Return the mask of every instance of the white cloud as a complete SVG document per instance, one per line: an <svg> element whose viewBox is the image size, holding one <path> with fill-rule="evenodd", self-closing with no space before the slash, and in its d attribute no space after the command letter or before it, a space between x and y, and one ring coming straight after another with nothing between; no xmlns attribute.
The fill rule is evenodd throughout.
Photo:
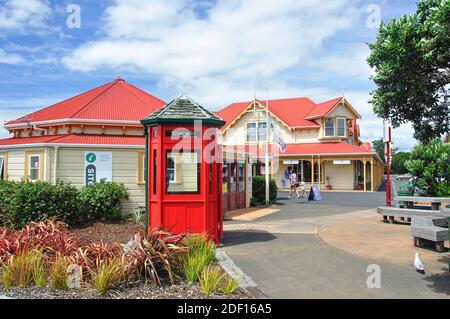
<svg viewBox="0 0 450 319"><path fill-rule="evenodd" d="M24 63L25 61L20 55L14 54L7 54L4 50L0 48L0 64L10 64L15 65Z"/></svg>
<svg viewBox="0 0 450 319"><path fill-rule="evenodd" d="M354 12L348 4L352 1L337 0L329 1L266 0L263 4L257 0L229 0L221 1L207 10L206 17L199 17L194 9L181 0L171 1L116 0L106 11L104 32L106 36L102 39L84 44L63 59L63 63L72 70L91 71L104 67L115 69L129 68L152 74L156 74L180 82L189 82L195 79L217 75L232 81L237 79L268 78L295 65L319 48L324 41L334 35L337 31L350 27L355 17Z"/></svg>
<svg viewBox="0 0 450 319"><path fill-rule="evenodd" d="M22 30L23 31L27 29L37 29L44 28L46 24L46 20L51 13L51 9L47 0L6 0L3 5L0 5L0 29Z"/></svg>
<svg viewBox="0 0 450 319"><path fill-rule="evenodd" d="M192 1L116 0L106 10L103 19L103 34L101 38L83 44L62 59L62 63L68 68L75 71L90 72L104 68L119 71L126 70L156 76L159 81L156 85L164 91L184 92L207 107L215 110L234 101L251 100L256 89L258 98L265 98L264 88L270 88L270 98L283 98L297 96L307 96L318 102L343 94L325 84L296 86L282 78L282 73L307 67L325 70L331 74L358 80L370 77L372 70L364 62L369 52L365 43L343 43L334 51L323 51L324 42L331 39L339 32L352 29L365 11L356 0L307 1L291 0L229 0L218 1L206 8L204 14L199 15ZM347 97L361 113L362 138L370 140L382 135L382 121L373 114L367 91L346 92ZM410 128L402 128L399 134L412 134ZM410 139L401 145L408 148L415 142Z"/></svg>
<svg viewBox="0 0 450 319"><path fill-rule="evenodd" d="M22 98L24 99L16 98L0 98L0 138L4 138L10 136L8 132L3 128L3 124L7 122L18 118L31 113L38 110L42 108L53 104L62 100L62 97L49 97L47 98Z"/></svg>
<svg viewBox="0 0 450 319"><path fill-rule="evenodd" d="M367 79L374 74L373 68L371 69L366 60L370 53L370 50L366 44L354 44L344 47L344 49L314 60L311 63L327 72L339 75L358 78Z"/></svg>

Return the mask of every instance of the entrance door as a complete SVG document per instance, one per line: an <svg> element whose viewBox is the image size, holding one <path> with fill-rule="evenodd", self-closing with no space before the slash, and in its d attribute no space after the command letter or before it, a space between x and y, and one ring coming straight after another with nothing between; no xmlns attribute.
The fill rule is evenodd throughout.
<svg viewBox="0 0 450 319"><path fill-rule="evenodd" d="M237 205L239 209L247 207L245 202L246 198L245 188L246 184L245 185L246 175L245 177L246 170L246 166L244 161L239 161L238 164L238 201Z"/></svg>

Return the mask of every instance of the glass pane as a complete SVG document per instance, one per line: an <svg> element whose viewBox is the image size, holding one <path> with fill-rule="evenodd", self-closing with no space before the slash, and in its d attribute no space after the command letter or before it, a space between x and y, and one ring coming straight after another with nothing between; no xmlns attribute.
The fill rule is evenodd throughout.
<svg viewBox="0 0 450 319"><path fill-rule="evenodd" d="M200 164L199 159L199 154L196 152L189 152L167 151L166 156L166 191L168 194L187 193L199 193Z"/></svg>
<svg viewBox="0 0 450 319"><path fill-rule="evenodd" d="M0 180L4 179L4 158L2 157L0 157Z"/></svg>
<svg viewBox="0 0 450 319"><path fill-rule="evenodd" d="M153 158L152 156L153 162L153 174L152 172L153 178L153 192L154 196L156 194L157 176L157 157L156 159L157 151L155 150L153 150Z"/></svg>
<svg viewBox="0 0 450 319"><path fill-rule="evenodd" d="M30 180L35 181L39 179L39 169L32 168L31 170L30 168Z"/></svg>
<svg viewBox="0 0 450 319"><path fill-rule="evenodd" d="M325 135L328 136L334 136L334 120L332 119L326 119L325 122Z"/></svg>
<svg viewBox="0 0 450 319"><path fill-rule="evenodd" d="M258 123L258 141L266 141L266 124L265 122L262 122Z"/></svg>
<svg viewBox="0 0 450 319"><path fill-rule="evenodd" d="M239 162L238 167L238 174L239 184L238 189L239 187L239 192L244 192L245 190L245 162Z"/></svg>
<svg viewBox="0 0 450 319"><path fill-rule="evenodd" d="M311 171L312 167L311 162L307 161L303 161L303 172L304 176L303 177L305 180L305 182L311 182Z"/></svg>
<svg viewBox="0 0 450 319"><path fill-rule="evenodd" d="M222 189L223 193L227 193L228 191L228 164L224 162L222 168Z"/></svg>
<svg viewBox="0 0 450 319"><path fill-rule="evenodd" d="M30 180L35 181L39 179L40 156L30 156L30 160L29 167L30 168L29 172Z"/></svg>
<svg viewBox="0 0 450 319"><path fill-rule="evenodd" d="M236 186L237 170L236 163L231 163L230 166L230 192L236 192Z"/></svg>
<svg viewBox="0 0 450 319"><path fill-rule="evenodd" d="M210 194L213 194L213 177L214 171L213 173L214 165L211 163L208 164L209 168L209 190Z"/></svg>
<svg viewBox="0 0 450 319"><path fill-rule="evenodd" d="M337 126L338 132L338 136L343 136L347 135L345 133L345 120L343 119L338 119L337 122L338 128Z"/></svg>
<svg viewBox="0 0 450 319"><path fill-rule="evenodd" d="M247 142L256 142L256 123L247 123Z"/></svg>

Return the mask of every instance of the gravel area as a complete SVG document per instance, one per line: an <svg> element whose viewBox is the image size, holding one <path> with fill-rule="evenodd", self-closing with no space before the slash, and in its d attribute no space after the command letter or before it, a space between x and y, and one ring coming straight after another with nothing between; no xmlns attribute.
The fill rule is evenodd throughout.
<svg viewBox="0 0 450 319"><path fill-rule="evenodd" d="M232 296L220 295L222 294L207 296L202 293L198 285L188 284L181 282L179 284L160 287L156 287L150 284L140 283L134 285L124 286L120 286L101 295L92 287L88 286L79 290L53 290L47 287L40 289L36 287L24 288L18 288L14 287L7 291L0 285L0 294L10 298L23 299L248 299L254 297L248 292L239 288Z"/></svg>

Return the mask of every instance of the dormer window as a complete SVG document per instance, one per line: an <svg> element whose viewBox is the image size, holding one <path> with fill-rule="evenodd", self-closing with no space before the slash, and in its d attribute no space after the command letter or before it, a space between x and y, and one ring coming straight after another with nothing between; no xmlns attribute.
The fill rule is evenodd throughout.
<svg viewBox="0 0 450 319"><path fill-rule="evenodd" d="M335 132L334 119L325 119L325 136L330 137L335 135Z"/></svg>
<svg viewBox="0 0 450 319"><path fill-rule="evenodd" d="M346 135L346 119L344 118L337 118L337 135L340 137L345 137Z"/></svg>

